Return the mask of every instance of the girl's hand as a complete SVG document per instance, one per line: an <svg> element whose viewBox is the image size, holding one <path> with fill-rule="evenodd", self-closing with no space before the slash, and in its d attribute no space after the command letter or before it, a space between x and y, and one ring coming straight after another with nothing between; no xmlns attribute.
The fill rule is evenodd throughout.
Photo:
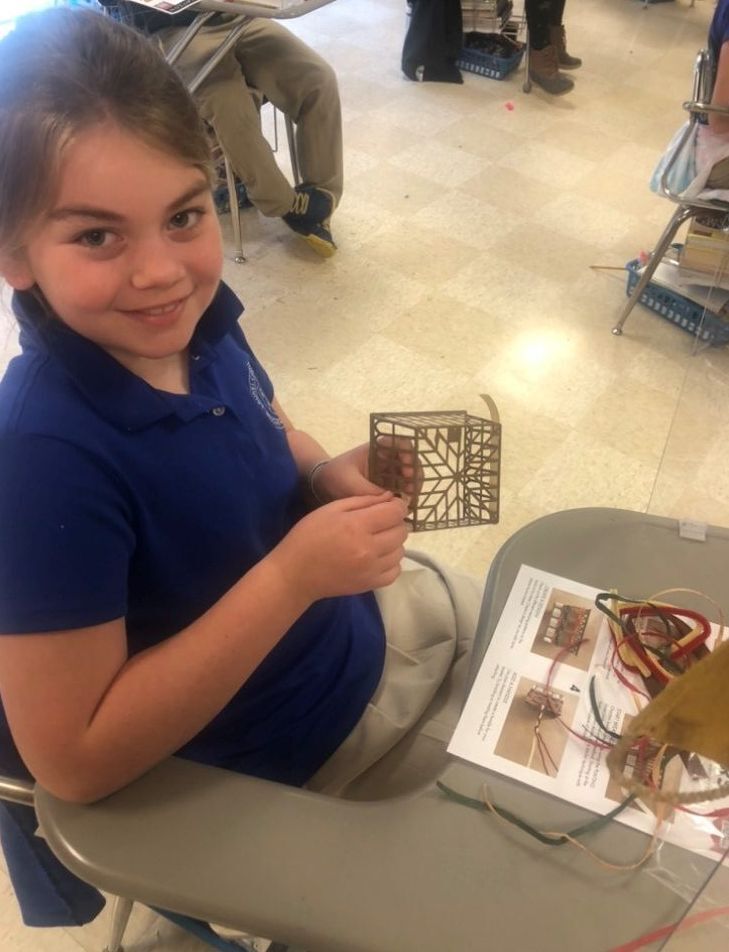
<svg viewBox="0 0 729 952"><path fill-rule="evenodd" d="M369 444L364 443L329 460L317 470L311 485L317 500L324 502L357 496L382 495L383 489L368 479L368 466Z"/></svg>
<svg viewBox="0 0 729 952"><path fill-rule="evenodd" d="M414 511L418 502L418 497L423 487L424 475L423 468L413 441L407 436L383 435L377 438L372 457L369 462L371 476L384 488L403 497L408 503L409 509Z"/></svg>
<svg viewBox="0 0 729 952"><path fill-rule="evenodd" d="M368 495L336 500L310 513L298 522L268 557L288 578L291 584L309 603L327 597L356 594L389 585L398 577L408 531L404 521L407 506L401 499L378 490L379 495Z"/></svg>
<svg viewBox="0 0 729 952"><path fill-rule="evenodd" d="M334 458L316 470L312 487L318 500L323 502L354 496L383 494L383 486L371 481L369 477L370 457L370 445L366 442ZM410 438L381 436L377 441L374 464L384 484L384 489L402 495L411 506L415 504L423 482L423 470Z"/></svg>

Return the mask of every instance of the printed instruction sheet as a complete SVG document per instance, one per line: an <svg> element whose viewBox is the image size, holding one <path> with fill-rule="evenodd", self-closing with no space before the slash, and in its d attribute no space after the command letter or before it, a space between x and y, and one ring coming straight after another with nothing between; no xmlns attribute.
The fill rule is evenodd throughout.
<svg viewBox="0 0 729 952"><path fill-rule="evenodd" d="M614 655L614 642L605 616L595 606L596 589L523 565L520 569L448 749L453 754L601 814L611 811L626 797L618 784L611 780L605 761L607 750L582 738L606 738L594 717L589 694L590 680L594 674L597 705L605 727L619 734L647 701L620 681L614 667L639 691L644 691L642 679L625 668ZM659 833L660 838L716 859L729 847L729 819L695 815L729 808L729 797L692 807L693 813L678 809L668 811ZM673 757L666 768L665 784L671 789L705 789L729 782L729 772L697 756ZM615 819L648 834L655 833L657 821L653 808L636 800ZM713 625L709 648L719 633Z"/></svg>

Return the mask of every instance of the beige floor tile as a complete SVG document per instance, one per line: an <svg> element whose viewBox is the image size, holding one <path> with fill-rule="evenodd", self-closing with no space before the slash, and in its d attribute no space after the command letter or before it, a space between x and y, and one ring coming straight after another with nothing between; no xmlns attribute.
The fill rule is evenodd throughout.
<svg viewBox="0 0 729 952"><path fill-rule="evenodd" d="M466 234L453 223L452 228L438 228L428 227L432 220L426 220L425 228L421 223L429 210L429 206L417 213L406 226L401 223L386 232L381 232L359 246L359 254L368 260L387 267L396 259L398 273L408 278L431 283L435 285L450 278L467 263L479 255L479 249L465 242Z"/></svg>
<svg viewBox="0 0 729 952"><path fill-rule="evenodd" d="M464 244L481 251L499 244L507 233L521 224L522 218L514 211L498 210L492 205L473 196L460 189L441 191L432 202L418 211L412 218L412 225L422 226L440 236L443 249L447 250L452 242ZM463 254L462 265L467 264L469 257Z"/></svg>
<svg viewBox="0 0 729 952"><path fill-rule="evenodd" d="M597 164L593 161L573 154L551 141L540 141L528 142L522 149L510 152L495 162L495 166L513 170L536 180L548 188L561 188L573 185L594 172Z"/></svg>
<svg viewBox="0 0 729 952"><path fill-rule="evenodd" d="M393 165L414 172L422 177L431 180L437 187L461 185L481 172L485 166L484 160L463 150L431 140L423 145L415 146L400 153L391 159Z"/></svg>
<svg viewBox="0 0 729 952"><path fill-rule="evenodd" d="M396 166L390 161L383 160L374 169L359 175L353 180L351 189L343 197L343 206L347 207L353 198L363 205L368 214L370 231L374 231L384 220L390 227L398 221L407 229L409 217L426 205L432 203L434 196L433 182ZM337 232L342 227L347 227L346 221L341 227L338 220L335 225Z"/></svg>
<svg viewBox="0 0 729 952"><path fill-rule="evenodd" d="M413 146L413 142L425 141L427 136L420 137L413 133L393 124L373 124L368 113L361 113L355 118L344 121L344 137L348 145L345 160L347 166L346 173L349 192L349 182L350 174L348 166L349 148L368 153L383 162L402 151Z"/></svg>
<svg viewBox="0 0 729 952"><path fill-rule="evenodd" d="M439 395L445 409L449 408L451 391L466 381L466 376L440 367L437 363L418 354L403 344L396 344L381 335L374 335L363 345L354 349L351 354L330 367L319 376L318 385L327 392L339 394L343 400L354 405L369 404L372 412L413 411L431 407L435 394Z"/></svg>

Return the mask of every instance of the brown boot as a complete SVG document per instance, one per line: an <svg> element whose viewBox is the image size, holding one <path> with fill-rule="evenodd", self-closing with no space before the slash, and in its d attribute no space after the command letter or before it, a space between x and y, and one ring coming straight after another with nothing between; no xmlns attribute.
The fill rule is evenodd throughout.
<svg viewBox="0 0 729 952"><path fill-rule="evenodd" d="M557 50L554 45L550 45L541 50L529 49L529 78L551 94L559 95L570 91L574 85L573 81L559 72L557 54Z"/></svg>
<svg viewBox="0 0 729 952"><path fill-rule="evenodd" d="M559 69L576 69L582 65L582 60L569 54L566 48L566 32L564 26L549 26L550 42L557 50Z"/></svg>

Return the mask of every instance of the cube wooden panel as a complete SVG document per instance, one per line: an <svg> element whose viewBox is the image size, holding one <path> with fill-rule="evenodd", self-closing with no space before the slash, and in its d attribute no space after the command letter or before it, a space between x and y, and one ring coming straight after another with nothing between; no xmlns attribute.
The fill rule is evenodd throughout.
<svg viewBox="0 0 729 952"><path fill-rule="evenodd" d="M373 413L370 418L370 447L369 470L372 481L391 491L407 495L410 499L409 521L414 532L495 523L499 518L501 423L471 415L464 411L436 411L417 413ZM412 494L412 479L402 476L403 462L407 467L410 457L415 459L418 471L418 492Z"/></svg>

